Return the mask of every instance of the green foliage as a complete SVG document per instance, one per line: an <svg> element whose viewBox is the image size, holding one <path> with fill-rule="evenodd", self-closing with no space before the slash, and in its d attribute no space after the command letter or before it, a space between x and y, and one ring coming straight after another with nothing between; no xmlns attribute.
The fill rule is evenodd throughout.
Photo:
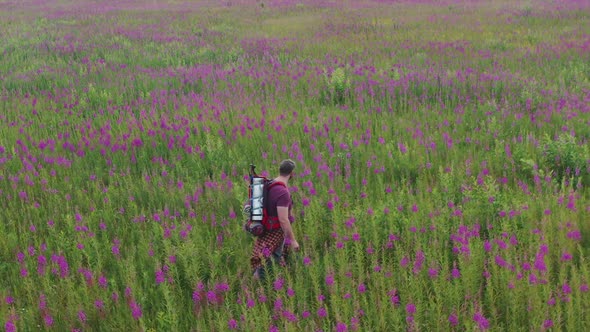
<svg viewBox="0 0 590 332"><path fill-rule="evenodd" d="M590 230L588 208L588 115L585 106L588 84L588 55L580 51L587 40L577 27L587 23L583 10L544 11L530 2L506 11L494 2L476 2L468 14L463 7L400 3L390 7L367 2L352 11L347 0L328 10L312 4L245 6L232 1L213 8L202 2L160 1L157 10L126 10L83 3L69 15L67 1L60 4L66 11L39 16L28 4L15 4L20 10L0 13L0 326L13 319L19 330L226 331L235 319L239 331L269 330L272 324L285 331L335 330L339 322L356 331L441 330L477 330L476 312L488 318L492 330L540 330L549 318L557 330L588 331L590 306L585 288L589 280ZM291 254L289 267L274 266L265 282L252 281L249 260L253 239L242 230L241 207L247 196L246 173L251 162L272 177L281 158L295 158L297 176L292 180L295 218L294 230L302 250ZM536 139L568 128L576 137L565 134L539 143ZM130 306L132 300L141 307L142 317L134 320ZM58 256L68 261L68 276L61 276ZM536 260L541 255L548 272L537 271ZM409 304L417 305L412 324L407 311ZM87 10L106 10L106 15L78 14ZM53 315L53 328L44 325L46 313ZM449 315L457 315L458 326L450 326ZM557 188L568 180L576 188ZM40 308L41 295L46 297L47 309ZM546 256L538 254L545 244L549 247ZM88 315L85 324L79 316L82 309ZM262 41L249 47L243 41ZM573 291L565 295L565 282Z"/></svg>
<svg viewBox="0 0 590 332"><path fill-rule="evenodd" d="M558 79L561 84L567 89L577 93L583 92L585 90L590 89L590 64L586 61L582 61L578 59L567 61L567 63L562 68Z"/></svg>
<svg viewBox="0 0 590 332"><path fill-rule="evenodd" d="M322 104L335 105L343 105L346 103L351 102L352 91L351 90L351 82L344 68L338 66L331 74L325 73L325 89L321 91L320 99Z"/></svg>
<svg viewBox="0 0 590 332"><path fill-rule="evenodd" d="M588 170L587 169L590 158L589 150L587 145L581 145L576 142L576 137L568 133L561 133L557 139L551 139L547 134L544 138L544 142L543 151L544 155L543 164L551 173L554 179L560 184L565 180L569 181L572 180L571 184L576 185L580 179L587 179Z"/></svg>

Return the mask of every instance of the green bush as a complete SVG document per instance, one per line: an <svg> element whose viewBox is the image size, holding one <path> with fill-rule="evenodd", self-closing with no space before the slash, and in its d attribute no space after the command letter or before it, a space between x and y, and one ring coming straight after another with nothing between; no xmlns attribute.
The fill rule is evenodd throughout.
<svg viewBox="0 0 590 332"><path fill-rule="evenodd" d="M326 74L325 79L326 89L322 91L320 96L322 104L344 105L348 99L350 99L351 82L343 68L337 68L329 75Z"/></svg>
<svg viewBox="0 0 590 332"><path fill-rule="evenodd" d="M555 140L545 136L544 153L544 166L551 172L553 179L560 183L565 180L573 180L572 184L576 184L580 179L587 183L588 175L587 166L589 155L587 146L578 144L575 137L569 134L562 134Z"/></svg>

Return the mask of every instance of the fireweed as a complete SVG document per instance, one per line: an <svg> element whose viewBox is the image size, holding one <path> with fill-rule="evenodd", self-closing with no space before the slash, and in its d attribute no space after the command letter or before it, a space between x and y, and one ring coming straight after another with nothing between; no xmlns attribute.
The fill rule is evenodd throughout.
<svg viewBox="0 0 590 332"><path fill-rule="evenodd" d="M589 330L590 274L587 267L590 205L586 181L590 175L588 155L590 98L588 33L581 29L590 6L581 0L557 4L547 1L519 2L419 2L288 0L217 2L121 0L107 3L43 1L0 3L0 82L0 322L5 330L194 330L283 331L492 330ZM290 188L294 200L295 232L303 252L290 254L288 267L274 267L263 283L252 280L248 261L253 239L242 231L242 206L247 197L247 166L256 163L262 174L271 176L283 158L293 158L298 166Z"/></svg>

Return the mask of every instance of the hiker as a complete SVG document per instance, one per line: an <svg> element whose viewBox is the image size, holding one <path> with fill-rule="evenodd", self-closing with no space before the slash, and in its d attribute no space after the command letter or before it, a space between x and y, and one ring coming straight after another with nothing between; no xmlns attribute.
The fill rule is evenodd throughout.
<svg viewBox="0 0 590 332"><path fill-rule="evenodd" d="M253 249L251 259L251 266L254 271L254 279L263 279L265 266L269 263L271 258L282 266L286 264L285 260L290 249L298 252L299 246L292 229L291 224L294 220L292 213L292 201L290 193L287 186L289 180L294 175L295 163L289 159L281 161L279 168L279 176L274 179L274 181L283 183L284 185L275 185L270 188L268 192L267 201L265 204L269 217L278 217L280 224L280 228L266 231L261 236L257 237Z"/></svg>

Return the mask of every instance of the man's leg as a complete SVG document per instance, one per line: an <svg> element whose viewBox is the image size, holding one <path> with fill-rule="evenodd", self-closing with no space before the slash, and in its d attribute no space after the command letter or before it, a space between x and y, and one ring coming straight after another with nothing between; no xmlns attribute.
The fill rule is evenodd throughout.
<svg viewBox="0 0 590 332"><path fill-rule="evenodd" d="M279 231L266 232L263 236L258 238L255 243L251 259L251 265L254 270L253 278L260 280L263 280L275 262L283 265L283 260L285 243L282 231Z"/></svg>
<svg viewBox="0 0 590 332"><path fill-rule="evenodd" d="M264 270L263 266L266 260L263 253L264 247L264 238L256 238L253 248L250 260L251 267L253 271L253 278L259 280L264 277Z"/></svg>

